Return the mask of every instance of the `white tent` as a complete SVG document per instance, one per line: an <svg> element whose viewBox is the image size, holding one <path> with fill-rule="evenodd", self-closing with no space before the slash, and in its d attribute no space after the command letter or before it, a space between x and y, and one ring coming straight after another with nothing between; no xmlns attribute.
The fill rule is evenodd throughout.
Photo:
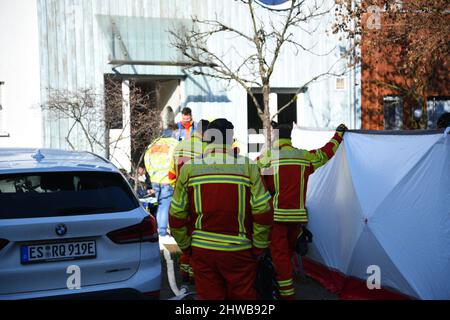
<svg viewBox="0 0 450 320"><path fill-rule="evenodd" d="M371 266L378 266L381 273L381 287L390 289L410 297L421 299L450 299L450 134L392 135L347 133L344 141L334 158L311 177L308 188L307 203L310 216L309 228L315 236L308 258L346 279L356 279L365 284L370 274L367 269Z"/></svg>

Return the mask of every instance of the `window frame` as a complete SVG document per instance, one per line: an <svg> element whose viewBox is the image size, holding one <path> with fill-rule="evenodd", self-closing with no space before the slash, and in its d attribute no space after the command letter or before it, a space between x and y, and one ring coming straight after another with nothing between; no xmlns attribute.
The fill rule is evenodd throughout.
<svg viewBox="0 0 450 320"><path fill-rule="evenodd" d="M5 114L4 103L4 90L5 83L4 81L0 81L0 138L4 137L8 137L10 136L9 133L7 133L4 127L5 122L4 118Z"/></svg>
<svg viewBox="0 0 450 320"><path fill-rule="evenodd" d="M336 77L335 80L335 86L334 86L336 91L346 91L346 86L347 88L346 82L346 78L344 77ZM340 81L342 81L342 88L338 87L338 81L342 80Z"/></svg>
<svg viewBox="0 0 450 320"><path fill-rule="evenodd" d="M450 103L450 96L441 96L437 95L435 96L431 96L427 97L426 101L426 105L427 111L426 109L427 123L427 129L436 129L437 127L437 122L440 116L449 111L445 111L445 108L442 113L438 114L436 108L436 102L439 101L446 101ZM429 125L431 121L432 125ZM432 117L432 120L429 119Z"/></svg>
<svg viewBox="0 0 450 320"><path fill-rule="evenodd" d="M382 100L383 112L384 130L402 130L404 126L404 97L400 95L396 94L395 94L384 95ZM387 113L386 105L387 103L391 103L392 105L396 104L394 108L394 125L391 127L386 126L388 125L386 117ZM388 101L388 98L393 99L390 101Z"/></svg>

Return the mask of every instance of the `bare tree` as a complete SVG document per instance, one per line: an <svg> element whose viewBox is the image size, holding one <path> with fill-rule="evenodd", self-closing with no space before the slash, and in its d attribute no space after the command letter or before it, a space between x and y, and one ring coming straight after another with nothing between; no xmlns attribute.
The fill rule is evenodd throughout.
<svg viewBox="0 0 450 320"><path fill-rule="evenodd" d="M299 38L300 33L311 35L315 34L316 28L308 30L304 27L310 24L315 24L333 11L335 1L297 0L292 0L288 9L280 11L271 10L260 5L253 0L238 0L243 10L247 11L249 19L249 28L240 30L216 18L212 20L192 17L192 28L181 27L170 31L172 38L172 43L192 65L188 69L195 75L201 75L225 81L229 84L237 84L244 89L253 101L263 125L265 133L266 148L270 148L271 144L270 128L272 120L281 112L295 102L297 95L313 82L328 75L342 75L345 71L335 72L336 62L329 70L311 77L307 82L300 85L294 98L279 109L275 114L271 114L269 108L269 97L271 89L271 79L284 47L290 47L298 54L300 50L316 55L329 55L333 50L327 53L314 53L314 47L306 47ZM234 42L238 42L240 49L216 50L207 45L210 39L221 36L231 36ZM263 105L259 103L255 95L254 88L262 89ZM233 61L230 61L230 50L234 50Z"/></svg>
<svg viewBox="0 0 450 320"><path fill-rule="evenodd" d="M92 88L73 90L49 89L46 103L43 108L62 119L70 119L70 126L64 139L73 151L80 147L75 141L80 138L74 134L76 127L89 147L89 151L94 153L99 150L105 153L110 160L114 160L119 166L124 167L116 155L118 151L127 156L131 164L132 178L138 182L138 167L143 166L143 161L147 146L161 133L160 111L157 106L155 90L151 91L145 91L137 85L135 80L130 80L126 83L130 88L128 96L124 96L122 89L123 83L122 79L117 77L105 77L105 89L101 91ZM130 141L131 145L126 148L122 146L125 141ZM115 131L114 138L110 140L110 133L113 129ZM126 108L129 108L129 114L126 116ZM135 183L135 190L139 185Z"/></svg>
<svg viewBox="0 0 450 320"><path fill-rule="evenodd" d="M104 133L99 129L102 122L98 112L99 107L102 103L102 96L92 88L81 89L73 91L62 89L52 89L51 87L48 91L47 103L43 105L43 109L48 111L59 119L68 119L72 120L66 135L65 140L72 150L76 150L74 139L73 133L75 128L80 128L82 135L89 145L89 151L94 152L98 146L104 147L103 139Z"/></svg>
<svg viewBox="0 0 450 320"><path fill-rule="evenodd" d="M125 151L121 149L121 142L125 140L131 139L131 149L129 155L133 170L142 165L145 152L148 145L160 135L162 128L160 115L161 111L158 106L159 85L150 90L145 90L140 86L136 80L131 79L126 84L129 88L129 95L125 98L122 89L123 83L120 77L109 76L105 78L105 127L109 130L117 130L116 138L108 142L111 156L118 150ZM124 107L129 108L129 115L125 116L123 111Z"/></svg>

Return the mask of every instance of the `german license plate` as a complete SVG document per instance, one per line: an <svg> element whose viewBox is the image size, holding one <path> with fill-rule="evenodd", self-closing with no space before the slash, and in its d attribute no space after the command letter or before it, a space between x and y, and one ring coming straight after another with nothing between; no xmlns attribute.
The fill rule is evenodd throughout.
<svg viewBox="0 0 450 320"><path fill-rule="evenodd" d="M56 261L67 260L88 259L96 257L96 242L92 240L90 241L83 241L59 243L43 244L29 245L21 246L21 263L23 264L40 263Z"/></svg>

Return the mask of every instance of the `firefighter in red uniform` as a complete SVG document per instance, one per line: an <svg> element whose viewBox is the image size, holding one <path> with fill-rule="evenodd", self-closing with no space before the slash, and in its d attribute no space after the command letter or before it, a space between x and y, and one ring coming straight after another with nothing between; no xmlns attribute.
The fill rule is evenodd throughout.
<svg viewBox="0 0 450 320"><path fill-rule="evenodd" d="M203 136L210 122L206 120L200 120L193 134L190 138L181 141L175 148L170 167L169 174L169 178L174 186L175 185L182 167L187 162L196 157L201 157L203 153L206 144L203 141ZM193 283L193 278L194 276L192 267L190 266L188 254L182 253L179 260L180 268L180 273L184 282L189 282ZM189 222L188 228L189 232L192 233L192 226Z"/></svg>
<svg viewBox="0 0 450 320"><path fill-rule="evenodd" d="M267 186L273 198L274 220L271 236L271 244L270 249L277 276L281 299L291 300L295 299L295 292L293 278L293 267L291 263L291 258L294 253L296 242L302 231L302 225L306 225L308 221L307 207L305 203L308 179L311 174L333 157L341 142L346 129L345 125L340 125L332 139L322 148L311 151L297 149L292 146L291 135L292 127L288 125L275 125L273 133L274 140L272 150L261 157L258 161L259 166L263 169L264 177Z"/></svg>
<svg viewBox="0 0 450 320"><path fill-rule="evenodd" d="M206 132L206 138L209 143L204 152L203 158L196 158L182 167L175 189L170 212L170 222L172 233L180 248L185 252L191 252L191 263L194 269L196 291L200 300L229 300L257 299L257 294L254 288L258 258L269 246L269 233L273 217L269 202L270 196L261 178L257 164L245 157L236 156L231 148L234 126L225 119L218 119L210 123ZM188 218L195 222L193 231L191 236L187 229Z"/></svg>

